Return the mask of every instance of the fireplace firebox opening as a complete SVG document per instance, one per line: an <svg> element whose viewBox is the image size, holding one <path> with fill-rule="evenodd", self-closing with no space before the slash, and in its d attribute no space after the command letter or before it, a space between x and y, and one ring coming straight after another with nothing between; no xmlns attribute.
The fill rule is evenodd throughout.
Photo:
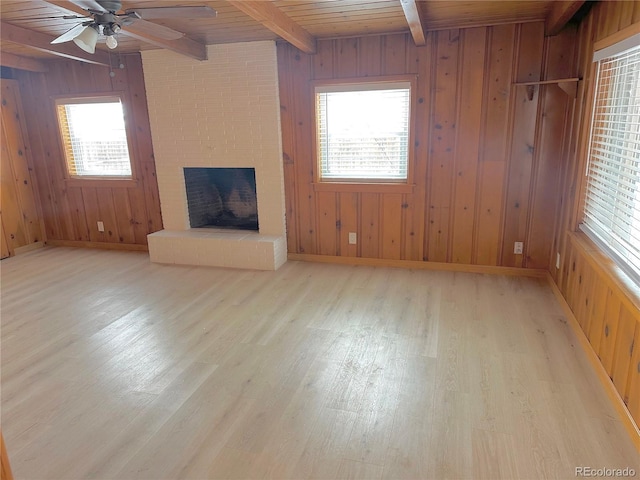
<svg viewBox="0 0 640 480"><path fill-rule="evenodd" d="M228 228L258 231L258 222L255 168L197 168L185 167L184 171L190 224L191 228Z"/></svg>

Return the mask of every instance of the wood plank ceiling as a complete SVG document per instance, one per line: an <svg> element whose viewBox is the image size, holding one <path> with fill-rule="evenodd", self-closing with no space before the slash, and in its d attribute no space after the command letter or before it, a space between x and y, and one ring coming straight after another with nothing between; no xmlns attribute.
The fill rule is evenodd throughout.
<svg viewBox="0 0 640 480"><path fill-rule="evenodd" d="M279 0L269 1L231 0L181 1L175 5L207 5L217 11L217 16L208 18L178 18L153 21L186 34L178 40L162 41L150 35L118 35L118 46L114 53L125 53L158 48L166 48L201 60L206 57L205 45L247 41L284 39L307 53L314 53L316 39L411 31L416 45L424 44L425 33L433 30L519 22L546 21L548 34L554 34L568 21L584 2L543 0L529 1L454 1L392 0ZM71 1L50 0L46 1L4 0L0 3L0 47L2 64L19 68L43 68L24 59L50 58L54 55L71 56L80 60L106 64L110 61L103 38L99 41L95 55L86 54L71 43L50 45L49 41L75 25L79 21L62 19L61 15L83 13L81 9ZM167 2L160 0L135 0L123 3L123 8L167 6Z"/></svg>

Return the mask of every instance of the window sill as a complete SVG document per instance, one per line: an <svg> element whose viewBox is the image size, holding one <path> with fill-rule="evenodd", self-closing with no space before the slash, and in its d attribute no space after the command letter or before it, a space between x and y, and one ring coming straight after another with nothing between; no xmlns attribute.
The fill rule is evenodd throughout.
<svg viewBox="0 0 640 480"><path fill-rule="evenodd" d="M408 194L413 193L415 185L406 183L390 183L356 182L317 182L312 184L315 192L335 192L358 193L404 193Z"/></svg>
<svg viewBox="0 0 640 480"><path fill-rule="evenodd" d="M124 179L109 177L105 178L99 177L89 177L87 178L66 178L65 181L67 187L75 187L80 188L84 187L103 188L138 188L138 180L129 178L128 179Z"/></svg>
<svg viewBox="0 0 640 480"><path fill-rule="evenodd" d="M582 252L584 256L591 266L597 271L610 289L620 291L624 300L633 308L640 310L640 286L635 283L614 261L601 251L599 247L583 232L568 232L569 238L573 246Z"/></svg>

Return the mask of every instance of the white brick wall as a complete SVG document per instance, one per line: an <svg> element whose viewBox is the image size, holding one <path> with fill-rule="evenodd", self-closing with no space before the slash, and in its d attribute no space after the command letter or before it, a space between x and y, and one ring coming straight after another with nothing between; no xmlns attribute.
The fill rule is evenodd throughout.
<svg viewBox="0 0 640 480"><path fill-rule="evenodd" d="M163 241L162 255L151 252L152 259L172 259L169 263L212 264L203 259L209 255L207 248L199 245L200 257L187 246L194 240L190 233L183 167L253 167L256 171L256 186L260 235L277 237L274 266L278 267L286 257L284 183L283 178L276 51L275 42L264 41L208 46L208 60L200 62L166 50L142 51L143 64L163 221L165 230L171 233L171 248L166 238L150 240L149 249ZM229 257L242 256L230 242L223 242L228 251L216 253ZM184 231L184 245L180 246L175 236ZM217 250L221 243L213 240L209 245ZM254 256L253 249L247 249L247 258ZM247 262L242 260L243 269Z"/></svg>
<svg viewBox="0 0 640 480"><path fill-rule="evenodd" d="M208 46L208 61L200 62L166 50L142 51L142 56L164 227L169 230L185 230L189 228L183 167L252 167L256 169L256 182L260 233L267 235L285 235L285 212L276 51L275 42L264 41Z"/></svg>

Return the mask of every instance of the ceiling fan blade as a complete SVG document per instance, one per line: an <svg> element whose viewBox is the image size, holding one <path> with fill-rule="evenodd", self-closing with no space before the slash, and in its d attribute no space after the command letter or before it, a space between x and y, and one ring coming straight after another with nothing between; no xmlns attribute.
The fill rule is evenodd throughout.
<svg viewBox="0 0 640 480"><path fill-rule="evenodd" d="M177 31L165 26L149 22L139 19L138 19L130 23L123 22L122 26L123 32L126 32L131 24L132 28L155 37L166 40L175 40L184 37L184 33Z"/></svg>
<svg viewBox="0 0 640 480"><path fill-rule="evenodd" d="M82 32L86 26L85 21L73 27L58 37L51 41L51 44L55 44L67 42L72 40Z"/></svg>
<svg viewBox="0 0 640 480"><path fill-rule="evenodd" d="M214 17L218 14L215 10L207 6L169 6L167 7L134 8L126 10L126 14L135 12L139 17L146 20L182 17L198 18L203 17Z"/></svg>
<svg viewBox="0 0 640 480"><path fill-rule="evenodd" d="M108 12L98 1L94 0L70 0L70 2L84 9L89 11L102 12Z"/></svg>

